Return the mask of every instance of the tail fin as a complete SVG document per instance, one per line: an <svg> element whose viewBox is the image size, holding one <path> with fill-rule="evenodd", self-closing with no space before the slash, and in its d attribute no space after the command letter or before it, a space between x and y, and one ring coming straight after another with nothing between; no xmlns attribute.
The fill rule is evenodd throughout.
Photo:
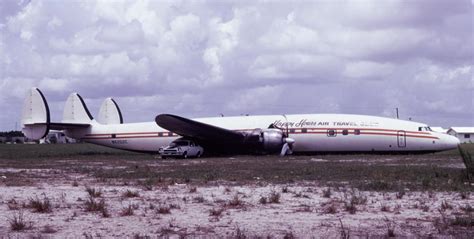
<svg viewBox="0 0 474 239"><path fill-rule="evenodd" d="M84 124L90 123L93 119L93 118L88 109L84 101L80 95L76 93L71 93L73 94L70 94L66 102L63 114L63 123L82 124L86 123Z"/></svg>
<svg viewBox="0 0 474 239"><path fill-rule="evenodd" d="M45 137L49 131L50 117L50 113L48 105L46 100L44 96L41 91L37 88L32 88L28 93L25 100L23 105L21 122L22 126L22 131L28 139L29 138L35 140Z"/></svg>
<svg viewBox="0 0 474 239"><path fill-rule="evenodd" d="M99 113L98 120L96 120L100 123L105 124L122 124L123 122L123 118L120 109L115 101L111 98L106 98L108 99L105 99L101 106Z"/></svg>

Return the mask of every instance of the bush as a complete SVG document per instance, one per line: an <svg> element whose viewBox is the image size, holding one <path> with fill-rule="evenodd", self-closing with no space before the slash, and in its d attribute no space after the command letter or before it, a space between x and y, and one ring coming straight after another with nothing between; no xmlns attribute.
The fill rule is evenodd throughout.
<svg viewBox="0 0 474 239"><path fill-rule="evenodd" d="M330 198L332 193L331 190L331 188L327 188L326 190L323 190L323 197L326 198Z"/></svg>
<svg viewBox="0 0 474 239"><path fill-rule="evenodd" d="M198 203L203 203L205 200L203 196L198 196L193 198L193 202Z"/></svg>
<svg viewBox="0 0 474 239"><path fill-rule="evenodd" d="M30 198L29 200L28 207L33 208L34 210L34 212L43 213L48 213L52 211L52 206L49 199L46 197L42 200L36 197L35 199Z"/></svg>
<svg viewBox="0 0 474 239"><path fill-rule="evenodd" d="M333 214L337 213L337 209L335 205L333 204L335 203L331 203L329 206L324 209L324 213L329 214Z"/></svg>
<svg viewBox="0 0 474 239"><path fill-rule="evenodd" d="M168 206L164 205L160 205L156 211L159 214L170 214L171 212L171 208Z"/></svg>
<svg viewBox="0 0 474 239"><path fill-rule="evenodd" d="M384 204L381 206L381 211L385 212L389 212L390 210L389 206L388 206Z"/></svg>
<svg viewBox="0 0 474 239"><path fill-rule="evenodd" d="M401 190L396 193L396 198L398 199L402 199L405 194L405 191L403 190Z"/></svg>
<svg viewBox="0 0 474 239"><path fill-rule="evenodd" d="M350 204L357 205L365 205L367 202L367 197L365 196L360 193L353 193L351 197Z"/></svg>
<svg viewBox="0 0 474 239"><path fill-rule="evenodd" d="M214 208L210 210L210 214L208 215L212 216L217 217L221 216L222 212L223 214L224 208Z"/></svg>
<svg viewBox="0 0 474 239"><path fill-rule="evenodd" d="M32 228L32 222L28 222L25 218L23 212L24 211L18 211L18 212L14 214L12 218L8 219L10 226L11 230L14 231L21 231Z"/></svg>
<svg viewBox="0 0 474 239"><path fill-rule="evenodd" d="M132 191L128 189L121 195L124 197L132 198L133 197L139 197L139 195L138 191Z"/></svg>
<svg viewBox="0 0 474 239"><path fill-rule="evenodd" d="M441 204L441 210L444 211L448 209L452 209L453 208L452 205L451 205L446 201L444 200Z"/></svg>
<svg viewBox="0 0 474 239"><path fill-rule="evenodd" d="M280 203L280 194L275 192L276 191L272 191L268 199L268 202L271 203Z"/></svg>
<svg viewBox="0 0 474 239"><path fill-rule="evenodd" d="M102 195L102 191L101 189L91 188L90 187L86 187L86 191L89 195L91 197L101 197Z"/></svg>
<svg viewBox="0 0 474 239"><path fill-rule="evenodd" d="M105 200L103 199L98 202L91 196L90 196L88 200L85 201L85 210L89 212L102 212L107 209L106 208Z"/></svg>
<svg viewBox="0 0 474 239"><path fill-rule="evenodd" d="M243 201L239 198L237 194L227 203L228 206L233 207L238 207L243 206Z"/></svg>
<svg viewBox="0 0 474 239"><path fill-rule="evenodd" d="M132 205L131 204L127 207L123 208L120 214L122 216L130 216L134 215L134 209Z"/></svg>
<svg viewBox="0 0 474 239"><path fill-rule="evenodd" d="M345 203L345 210L349 212L351 214L355 214L357 212L357 208L353 202L352 201L349 203Z"/></svg>
<svg viewBox="0 0 474 239"><path fill-rule="evenodd" d="M197 187L192 187L189 189L189 193L196 193L197 191Z"/></svg>

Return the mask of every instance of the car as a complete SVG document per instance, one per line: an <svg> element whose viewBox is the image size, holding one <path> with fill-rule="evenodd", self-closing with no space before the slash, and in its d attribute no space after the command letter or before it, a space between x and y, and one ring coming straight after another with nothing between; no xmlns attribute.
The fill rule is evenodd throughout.
<svg viewBox="0 0 474 239"><path fill-rule="evenodd" d="M160 148L158 152L159 152L160 156L164 159L168 157L181 158L196 157L198 158L203 154L204 150L202 147L191 140L185 139L180 138L180 139L175 140L172 142L167 146L163 148Z"/></svg>

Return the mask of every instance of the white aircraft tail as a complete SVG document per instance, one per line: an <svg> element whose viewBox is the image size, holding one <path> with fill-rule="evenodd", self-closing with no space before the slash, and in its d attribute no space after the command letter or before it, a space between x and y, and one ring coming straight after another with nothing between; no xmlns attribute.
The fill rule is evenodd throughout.
<svg viewBox="0 0 474 239"><path fill-rule="evenodd" d="M115 101L111 98L107 98L103 102L99 111L99 115L97 120L99 123L108 125L111 124L123 124L123 118L120 109Z"/></svg>
<svg viewBox="0 0 474 239"><path fill-rule="evenodd" d="M66 102L63 114L63 119L62 123L83 124L89 124L94 119L88 109L84 101L80 95L76 93L71 93L73 94L70 94Z"/></svg>
<svg viewBox="0 0 474 239"><path fill-rule="evenodd" d="M41 91L37 88L32 88L28 93L24 102L21 119L22 131L28 139L38 140L45 137L49 132L49 130L66 130L66 133L75 137L79 138L86 134L89 127L94 123L93 118L80 95L74 93L69 96L66 103L63 115L63 121L59 123L50 121L50 113L47 101Z"/></svg>
<svg viewBox="0 0 474 239"><path fill-rule="evenodd" d="M22 126L22 131L25 135L28 138L36 140L44 137L49 133L50 115L49 108L46 100L44 96L41 91L37 88L32 88L28 93L24 101L22 112L21 122Z"/></svg>

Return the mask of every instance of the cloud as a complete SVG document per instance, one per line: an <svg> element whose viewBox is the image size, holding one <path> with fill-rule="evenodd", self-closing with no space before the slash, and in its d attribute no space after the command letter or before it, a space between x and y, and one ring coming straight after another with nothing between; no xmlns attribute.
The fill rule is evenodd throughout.
<svg viewBox="0 0 474 239"><path fill-rule="evenodd" d="M388 0L382 3L377 0L333 2L329 1L299 2L264 1L248 2L233 1L222 3L211 1L198 2L141 0L135 1L76 1L66 4L60 1L1 1L0 32L0 103L3 111L10 114L0 116L0 129L8 130L18 118L24 94L30 86L40 86L50 102L53 114L60 115L63 102L70 92L77 91L91 104L90 109L98 109L103 98L113 96L119 102L127 122L152 120L157 113L166 112L195 117L224 114L316 113L320 112L368 114L391 116L394 108L398 107L405 116L444 126L473 123L473 38L472 1L423 0L417 1Z"/></svg>
<svg viewBox="0 0 474 239"><path fill-rule="evenodd" d="M381 63L366 61L359 61L355 62L351 62L347 63L343 73L344 76L350 78L361 78L365 80L369 80L375 78L381 79L385 76L390 75L393 71L393 65L389 63Z"/></svg>

